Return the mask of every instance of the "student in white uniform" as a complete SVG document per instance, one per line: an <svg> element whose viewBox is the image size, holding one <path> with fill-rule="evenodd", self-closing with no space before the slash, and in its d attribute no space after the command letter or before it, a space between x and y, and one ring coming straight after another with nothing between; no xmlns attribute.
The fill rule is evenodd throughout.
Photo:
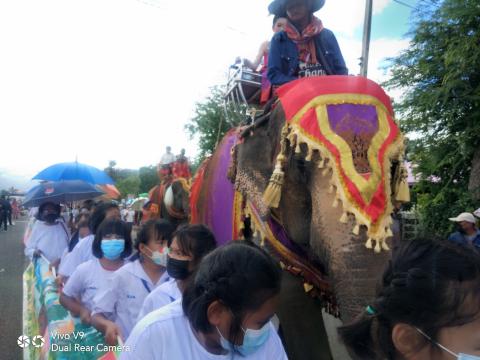
<svg viewBox="0 0 480 360"><path fill-rule="evenodd" d="M25 254L27 256L31 259L42 255L53 265L58 265L63 253L68 247L70 238L70 234L67 228L63 222L59 220L60 214L60 205L49 202L44 202L39 208L38 214L37 216L39 221L36 221L34 225L30 236L26 243Z"/></svg>
<svg viewBox="0 0 480 360"><path fill-rule="evenodd" d="M167 271L171 279L157 288L148 295L144 302L138 318L139 321L147 314L180 298L191 276L197 269L203 257L216 248L217 244L213 233L204 225L185 225L178 228L173 237L169 250L167 265Z"/></svg>
<svg viewBox="0 0 480 360"><path fill-rule="evenodd" d="M127 225L123 222L118 220L105 220L100 226L95 237L92 248L95 259L82 263L73 273L68 282L64 287L60 297L60 302L65 308L69 310L74 317L80 317L83 323L90 324L94 298L98 292L106 288L115 271L124 265L125 259L131 255L132 249L130 236Z"/></svg>
<svg viewBox="0 0 480 360"><path fill-rule="evenodd" d="M62 278L62 282L66 283L68 279L79 265L87 261L96 259L92 251L92 246L97 229L104 219L115 219L120 220L120 212L118 206L114 203L105 203L107 204L102 204L96 207L90 219L90 223L92 234L82 239L64 259L61 264L59 270L59 274Z"/></svg>
<svg viewBox="0 0 480 360"><path fill-rule="evenodd" d="M167 245L171 240L174 228L167 220L150 220L143 226L138 235L135 246L138 253L134 260L125 265L115 273L107 288L98 294L95 300L92 323L98 330L104 333L107 344L116 345L118 336L124 341L136 323L141 306L148 294L161 284L167 281L168 277L165 266Z"/></svg>
<svg viewBox="0 0 480 360"><path fill-rule="evenodd" d="M264 359L287 360L281 341L270 320L275 313L281 282L281 269L268 254L252 244L237 241L216 249L203 259L197 272L183 294L183 298L149 314L139 322L132 332L125 345L126 351L122 352L120 359L149 359L162 360L181 359L198 360L217 359L221 360L242 359L247 360Z"/></svg>

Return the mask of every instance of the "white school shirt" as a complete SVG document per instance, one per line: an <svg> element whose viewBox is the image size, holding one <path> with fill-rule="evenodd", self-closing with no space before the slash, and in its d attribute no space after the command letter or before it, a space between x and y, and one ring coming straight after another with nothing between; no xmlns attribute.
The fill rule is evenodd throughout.
<svg viewBox="0 0 480 360"><path fill-rule="evenodd" d="M149 314L136 325L126 343L123 351L120 356L120 360L170 360L174 359L205 360L288 360L280 338L270 322L270 334L264 345L256 352L245 357L235 354L216 355L209 352L200 344L194 334L187 318L183 312L181 300L178 300Z"/></svg>
<svg viewBox="0 0 480 360"><path fill-rule="evenodd" d="M100 292L94 300L94 308L92 315L99 314L103 314L109 319L115 322L120 328L124 339L126 339L135 325L137 320L140 309L147 295L162 283L166 282L169 278L166 270L155 285L145 272L139 260L138 259L128 263L114 273L106 289ZM145 284L141 281L144 280Z"/></svg>
<svg viewBox="0 0 480 360"><path fill-rule="evenodd" d="M92 251L92 246L95 235L91 234L79 240L77 244L70 253L67 254L61 263L59 269L59 274L66 277L70 277L78 266L87 261L91 260L96 259Z"/></svg>
<svg viewBox="0 0 480 360"><path fill-rule="evenodd" d="M182 295L175 279L171 278L170 280L164 283L159 286L146 297L143 304L138 317L138 322L144 317L151 312L171 303L181 298Z"/></svg>
<svg viewBox="0 0 480 360"><path fill-rule="evenodd" d="M33 226L31 234L26 243L25 255L32 259L35 250L40 250L49 262L53 262L61 258L64 251L68 246L70 238L70 234L64 224L58 221L53 225L48 225L43 221L36 221Z"/></svg>
<svg viewBox="0 0 480 360"><path fill-rule="evenodd" d="M63 293L67 296L81 301L82 305L87 308L90 312L93 310L94 302L94 297L108 286L109 282L114 275L115 271L106 270L100 263L99 259L95 258L95 259L82 263L73 273L66 284L63 289Z"/></svg>

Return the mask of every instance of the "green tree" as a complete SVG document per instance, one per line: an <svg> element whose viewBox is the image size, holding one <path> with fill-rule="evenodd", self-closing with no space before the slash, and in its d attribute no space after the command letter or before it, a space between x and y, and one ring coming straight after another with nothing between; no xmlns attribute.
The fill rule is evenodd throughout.
<svg viewBox="0 0 480 360"><path fill-rule="evenodd" d="M417 193L419 209L425 228L438 234L445 235L452 227L447 218L460 212L473 210L475 205L472 189L479 186L479 179L472 179L472 165L478 164L480 153L474 154L480 145L480 7L477 0L443 0L439 6L427 8L416 14L410 47L392 60L392 78L385 84L389 88L402 88L405 92L401 103L396 106L403 130L410 134L414 134L409 157L418 166L416 170L421 177L421 182L413 189Z"/></svg>
<svg viewBox="0 0 480 360"><path fill-rule="evenodd" d="M199 143L199 153L198 157L193 165L194 168L206 157L213 153L217 144L223 137L228 130L238 125L242 119L232 116L226 117L224 109L224 88L220 86L215 86L211 88L210 95L202 102L196 103L195 111L195 115L185 127L191 138L198 137Z"/></svg>
<svg viewBox="0 0 480 360"><path fill-rule="evenodd" d="M131 175L127 177L118 181L116 184L117 189L119 190L123 198L124 198L131 194L135 196L139 195L140 183L140 178L136 175Z"/></svg>
<svg viewBox="0 0 480 360"><path fill-rule="evenodd" d="M139 176L140 182L139 189L139 193L146 193L160 182L157 174L157 170L155 166L144 166L139 169Z"/></svg>

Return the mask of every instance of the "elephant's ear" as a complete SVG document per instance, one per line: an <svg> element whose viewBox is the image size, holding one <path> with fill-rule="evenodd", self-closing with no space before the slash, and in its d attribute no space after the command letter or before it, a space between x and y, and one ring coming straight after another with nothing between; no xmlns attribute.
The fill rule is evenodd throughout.
<svg viewBox="0 0 480 360"><path fill-rule="evenodd" d="M271 115L269 121L262 126L256 129L248 136L244 138L242 142L237 145L234 158L236 161L235 188L245 196L253 203L260 213L261 217L267 217L270 213L269 208L265 203L263 199L263 194L266 189L274 169L275 158L279 150L281 132L285 119L283 110L279 104Z"/></svg>

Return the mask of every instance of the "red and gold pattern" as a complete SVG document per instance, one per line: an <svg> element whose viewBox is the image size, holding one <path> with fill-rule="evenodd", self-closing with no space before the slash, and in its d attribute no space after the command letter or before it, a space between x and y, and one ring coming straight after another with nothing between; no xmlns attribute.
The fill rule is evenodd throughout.
<svg viewBox="0 0 480 360"><path fill-rule="evenodd" d="M287 137L290 147L294 146L297 154L301 152L300 144L306 144L308 149L306 160L310 161L315 150L320 154L319 168L325 168L324 175L332 173L331 190L336 190L335 206L342 202L344 212L340 221L346 223L348 219L347 214L353 214L358 222L352 232L358 235L360 225L367 225L369 238L366 245L370 249L376 240L375 252L388 249L385 239L391 235L392 192L402 194L397 200L404 201L408 199L408 187L404 184L397 184L392 191L390 169L393 160L403 161L403 136L393 118L393 112L390 99L377 84L363 77L339 76L330 76L325 78L309 78L297 80L278 89L279 98L286 116ZM284 154L280 154L280 163L284 158Z"/></svg>

